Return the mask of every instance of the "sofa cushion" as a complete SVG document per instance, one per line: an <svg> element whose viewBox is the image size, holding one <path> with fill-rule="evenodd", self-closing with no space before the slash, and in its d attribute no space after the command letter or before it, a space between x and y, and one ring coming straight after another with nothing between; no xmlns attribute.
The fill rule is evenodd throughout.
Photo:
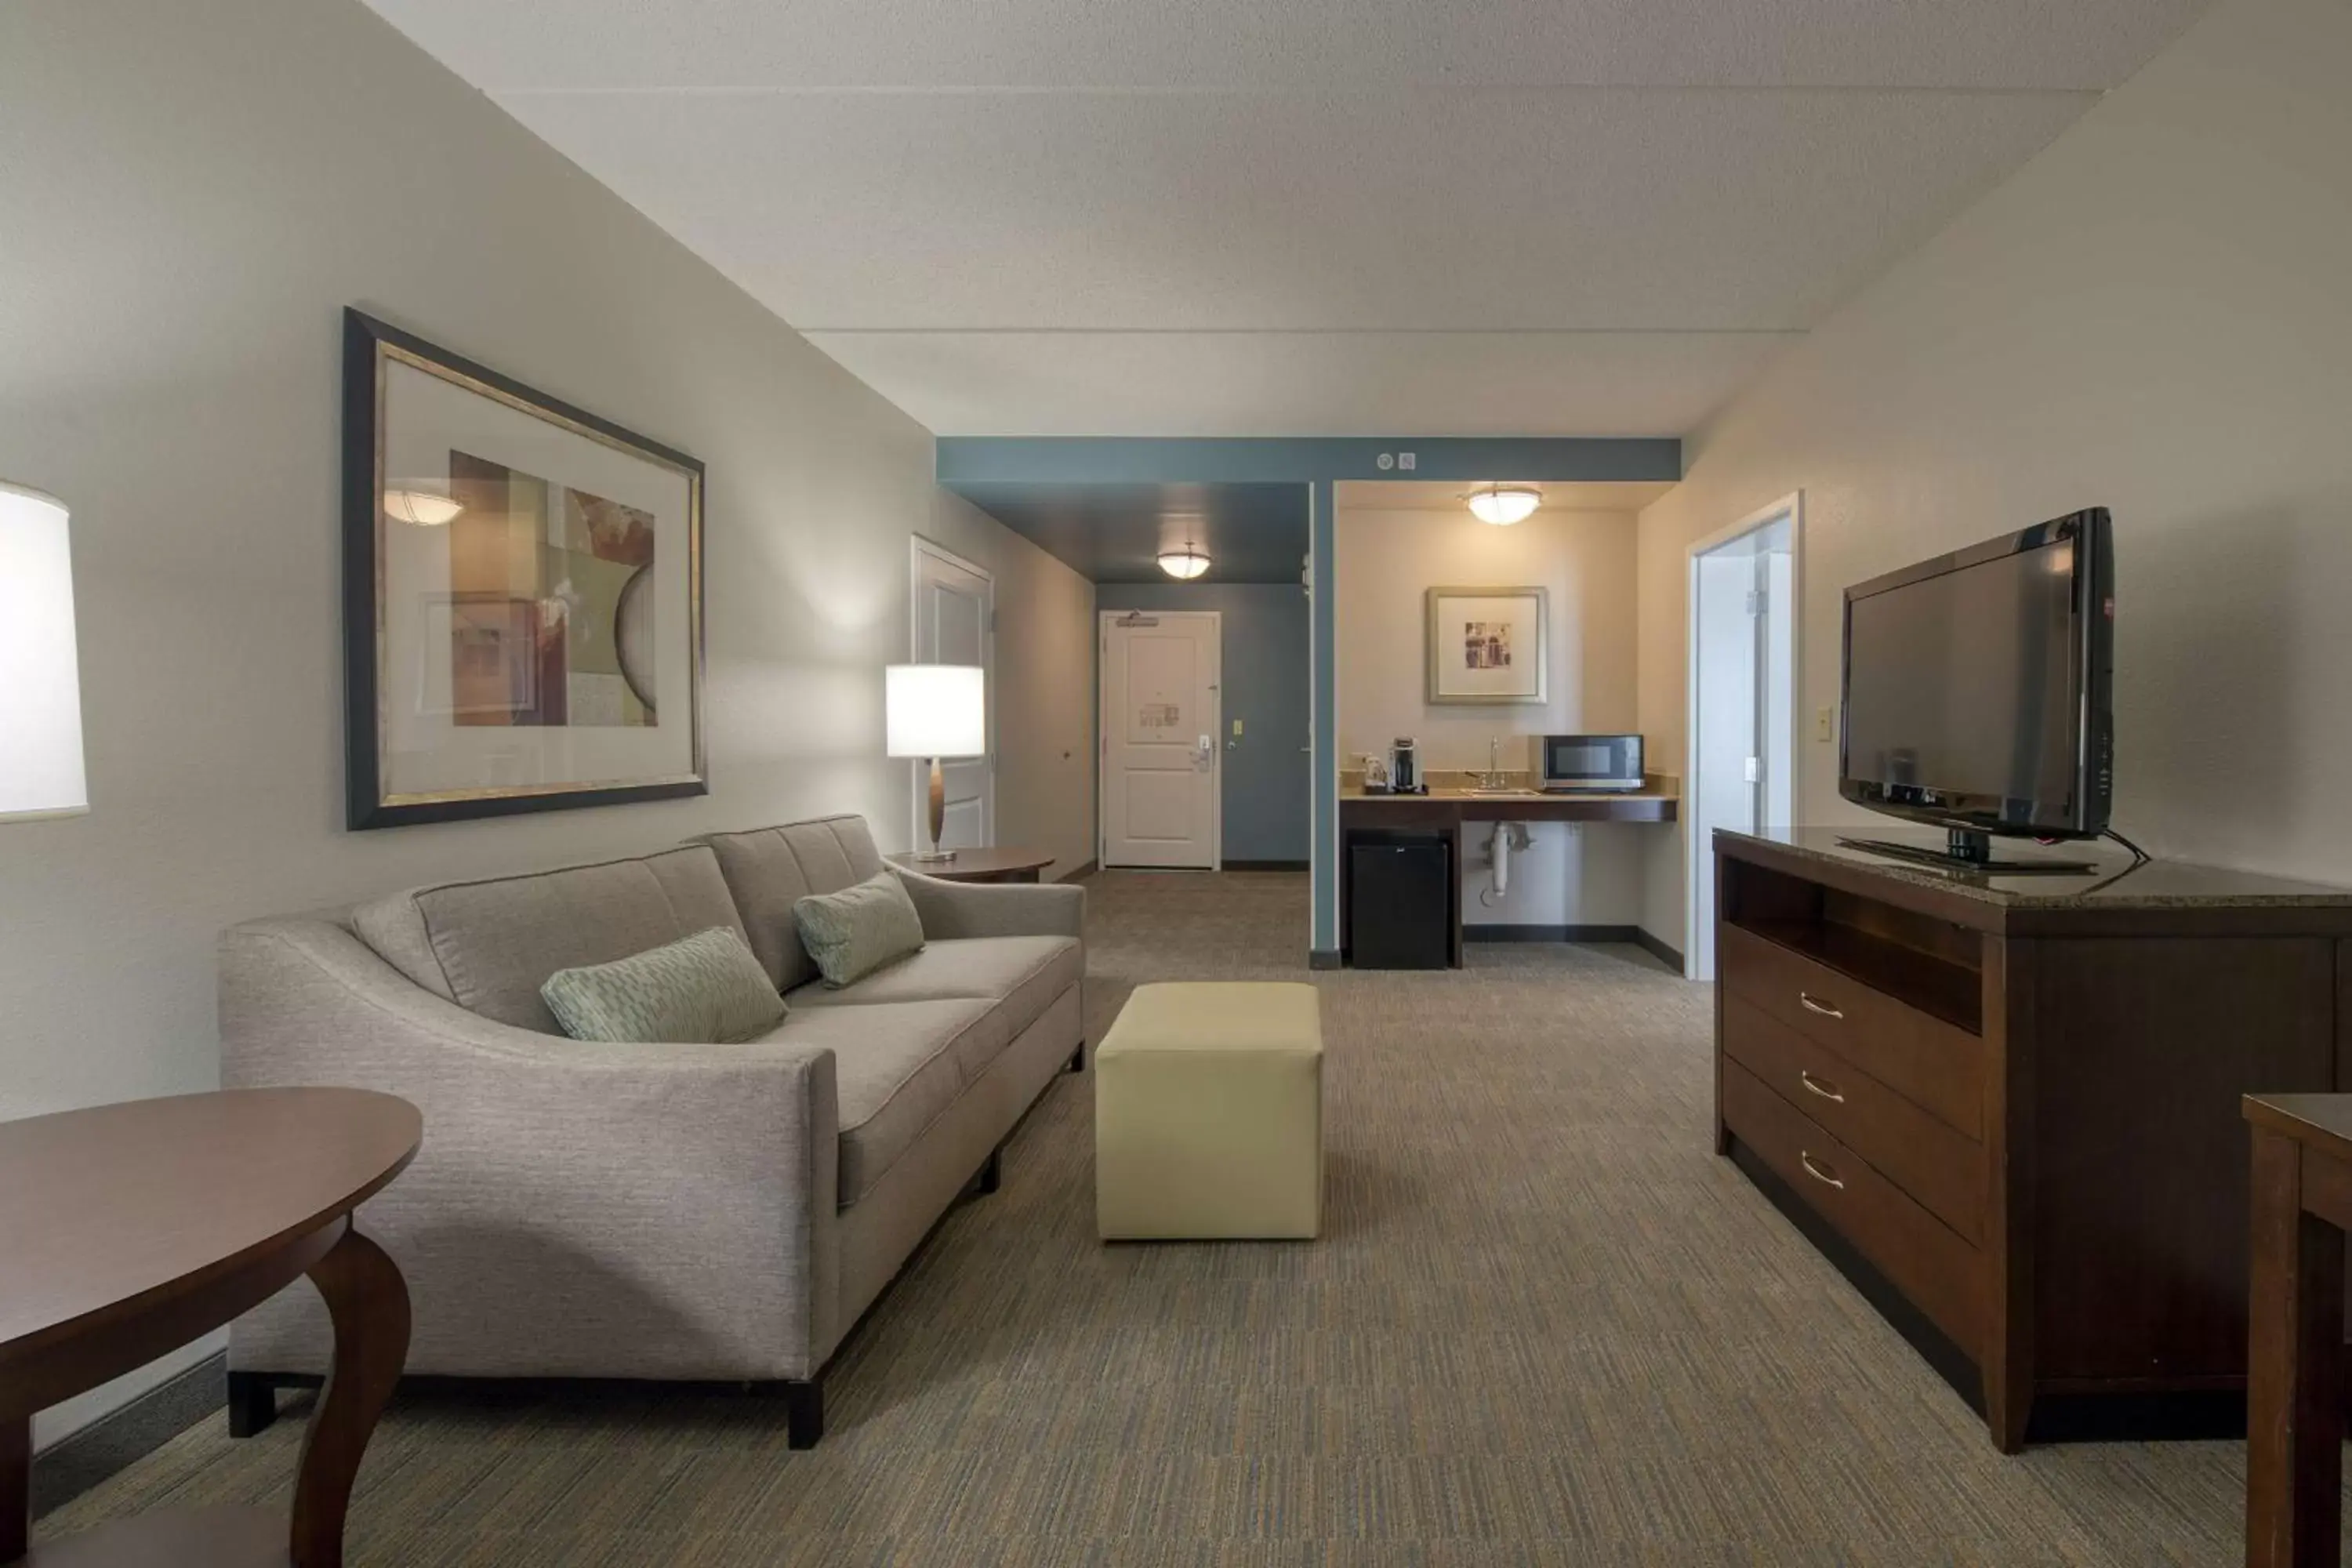
<svg viewBox="0 0 2352 1568"><path fill-rule="evenodd" d="M1059 936L1020 936L931 941L921 952L839 990L814 984L793 991L789 999L795 1007L858 1005L957 997L985 998L1001 1002L1011 1037L1030 1026L1062 993L1081 981L1085 964L1084 949L1076 939Z"/></svg>
<svg viewBox="0 0 2352 1568"><path fill-rule="evenodd" d="M984 999L948 999L864 1006L796 1010L763 1038L834 1051L840 1144L839 1204L845 1209L858 1201L959 1098L972 1079L961 1064L971 1057L992 1061L1010 1037L999 1012Z"/></svg>
<svg viewBox="0 0 2352 1568"><path fill-rule="evenodd" d="M738 931L715 927L667 944L605 964L558 970L541 987L542 995L567 1036L587 1041L710 1044L740 1040L771 1030L786 1016L786 1006Z"/></svg>
<svg viewBox="0 0 2352 1568"><path fill-rule="evenodd" d="M819 971L801 942L792 913L799 898L841 890L882 871L885 864L862 817L845 816L707 837L733 896L751 945L782 992L815 979Z"/></svg>
<svg viewBox="0 0 2352 1568"><path fill-rule="evenodd" d="M540 990L557 970L608 963L718 926L745 935L714 850L704 844L650 856L512 877L446 883L391 895L352 910L353 928L379 954L420 985L478 1015L517 1026L556 1035L561 1029Z"/></svg>
<svg viewBox="0 0 2352 1568"><path fill-rule="evenodd" d="M839 989L869 975L885 965L919 952L924 944L924 930L910 896L887 870L835 893L807 895L795 902L793 914L803 947L821 970L825 986Z"/></svg>

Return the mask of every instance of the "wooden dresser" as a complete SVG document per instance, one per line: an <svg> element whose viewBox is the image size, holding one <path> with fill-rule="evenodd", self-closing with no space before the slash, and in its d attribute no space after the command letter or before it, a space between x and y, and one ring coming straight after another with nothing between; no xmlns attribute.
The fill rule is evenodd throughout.
<svg viewBox="0 0 2352 1568"><path fill-rule="evenodd" d="M2161 861L2091 877L1997 877L1907 865L1844 847L1832 829L1717 834L1717 1142L1982 1413L2001 1450L2122 1414L2149 1431L2242 1409L2247 1352L2249 1138L2238 1107L2242 1093L2352 1089L2352 892Z"/></svg>

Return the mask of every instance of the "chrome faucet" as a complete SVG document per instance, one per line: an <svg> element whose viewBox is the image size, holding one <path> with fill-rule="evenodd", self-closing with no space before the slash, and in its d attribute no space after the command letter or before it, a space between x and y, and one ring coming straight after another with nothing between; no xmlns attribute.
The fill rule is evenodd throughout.
<svg viewBox="0 0 2352 1568"><path fill-rule="evenodd" d="M1480 776L1478 788L1490 790L1502 789L1507 781L1499 763L1500 736L1490 737L1489 769Z"/></svg>

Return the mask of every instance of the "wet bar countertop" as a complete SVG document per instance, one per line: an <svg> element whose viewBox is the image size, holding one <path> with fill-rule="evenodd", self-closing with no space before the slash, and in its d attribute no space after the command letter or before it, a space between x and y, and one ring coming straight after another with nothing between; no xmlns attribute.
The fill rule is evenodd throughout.
<svg viewBox="0 0 2352 1568"><path fill-rule="evenodd" d="M1615 821L1643 823L1675 821L1680 801L1670 782L1654 779L1642 791L1548 793L1524 788L1489 792L1433 778L1426 794L1364 793L1360 786L1344 784L1339 795L1343 816L1370 824L1392 814L1423 826L1441 818L1453 822L1538 821Z"/></svg>
<svg viewBox="0 0 2352 1568"><path fill-rule="evenodd" d="M2158 858L2134 868L2128 852L2110 843L2071 842L2045 847L2031 839L1994 839L1995 855L2012 859L2095 860L2098 867L2091 873L2002 874L1926 865L1852 847L1842 840L1873 838L1940 849L1946 840L1939 830L1916 828L1890 820L1840 827L1766 828L1753 835L1718 828L1717 842L1754 845L1796 859L1867 871L1871 875L2007 909L2028 910L2233 908L2352 910L2352 889L2306 882L2254 872Z"/></svg>
<svg viewBox="0 0 2352 1568"><path fill-rule="evenodd" d="M1647 774L1643 790L1544 793L1533 787L1533 775L1514 769L1500 775L1507 786L1500 790L1482 790L1476 784L1479 774L1465 770L1429 770L1427 793L1408 795L1364 791L1360 771L1343 770L1339 798L1349 808L1372 808L1383 805L1459 808L1454 814L1465 820L1561 819L1579 817L1657 822L1676 820L1679 805L1679 779L1672 775Z"/></svg>

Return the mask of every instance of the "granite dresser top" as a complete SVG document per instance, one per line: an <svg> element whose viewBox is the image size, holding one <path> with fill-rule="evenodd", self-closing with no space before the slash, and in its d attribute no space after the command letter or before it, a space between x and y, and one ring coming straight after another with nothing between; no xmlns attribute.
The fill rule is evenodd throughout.
<svg viewBox="0 0 2352 1568"><path fill-rule="evenodd" d="M1891 823L1837 827L1765 828L1752 835L1717 828L1717 839L1757 843L1803 859L1860 868L1887 879L2011 909L2352 908L2352 889L2295 880L2261 873L2158 858L2134 868L2128 853L2105 844L2074 843L2045 847L2029 839L1995 841L1995 853L2007 859L2096 860L2093 873L1989 874L1957 866L1948 868L1878 855L1852 846L1851 839L1882 839L1941 849L1943 835Z"/></svg>

